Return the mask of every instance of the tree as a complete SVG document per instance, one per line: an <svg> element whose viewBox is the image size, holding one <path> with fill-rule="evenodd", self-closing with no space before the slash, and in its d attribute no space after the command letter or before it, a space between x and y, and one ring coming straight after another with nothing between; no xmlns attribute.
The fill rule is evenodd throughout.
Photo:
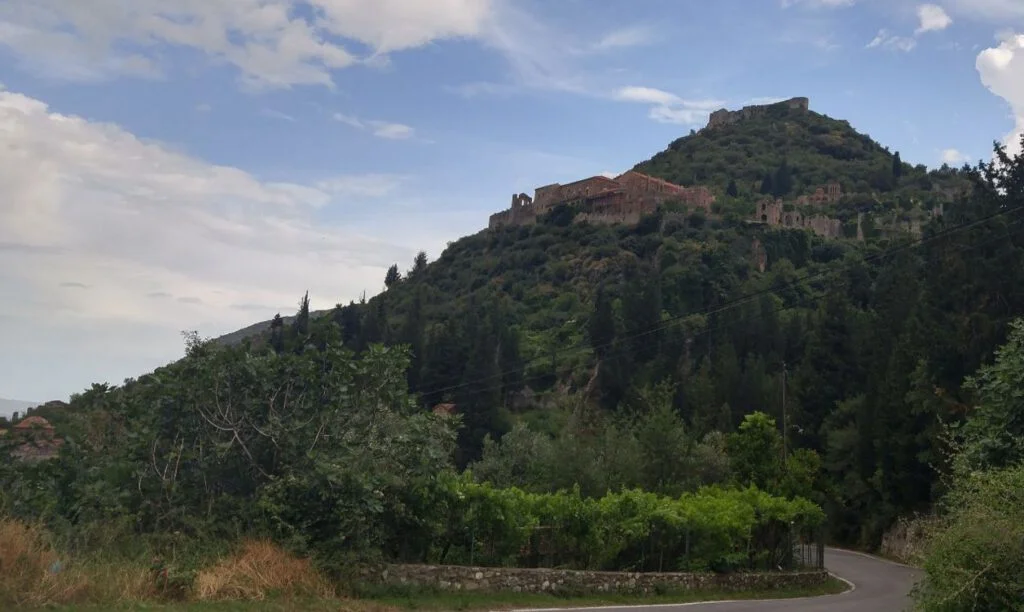
<svg viewBox="0 0 1024 612"><path fill-rule="evenodd" d="M401 281L401 276L397 264L393 264L387 271L384 282L386 288L390 289Z"/></svg>
<svg viewBox="0 0 1024 612"><path fill-rule="evenodd" d="M738 197L739 193L737 185L735 179L731 179L727 187L726 192L730 197Z"/></svg>
<svg viewBox="0 0 1024 612"><path fill-rule="evenodd" d="M761 184L759 192L764 195L772 195L775 191L773 180L773 174L769 172L764 175Z"/></svg>
<svg viewBox="0 0 1024 612"><path fill-rule="evenodd" d="M420 251L415 257L413 267L409 274L410 278L417 277L423 273L427 267L428 261L427 255L424 251Z"/></svg>
<svg viewBox="0 0 1024 612"><path fill-rule="evenodd" d="M903 171L903 165L900 154L897 150L893 157L892 168L892 173L894 180L898 182L902 175Z"/></svg>
<svg viewBox="0 0 1024 612"><path fill-rule="evenodd" d="M782 441L775 420L763 412L756 412L747 415L735 433L729 435L727 439L727 449L734 478L742 486L755 486L765 491L774 491L778 486L783 476L782 457Z"/></svg>
<svg viewBox="0 0 1024 612"><path fill-rule="evenodd" d="M1010 467L1024 461L1024 319L1018 319L1012 323L1009 337L1006 343L997 350L994 363L980 369L976 375L967 378L964 387L975 394L977 405L971 412L962 428L963 446L962 460L972 470Z"/></svg>
<svg viewBox="0 0 1024 612"><path fill-rule="evenodd" d="M300 302L298 311L292 323L293 334L298 340L300 345L309 334L310 328L310 308L308 290L304 295Z"/></svg>
<svg viewBox="0 0 1024 612"><path fill-rule="evenodd" d="M792 171L789 166L787 161L783 160L775 172L771 184L771 190L773 195L778 198L783 198L791 193L793 186L793 182Z"/></svg>
<svg viewBox="0 0 1024 612"><path fill-rule="evenodd" d="M275 352L280 353L284 350L285 341L284 336L284 321L278 312L271 321L270 330L270 336L269 343Z"/></svg>

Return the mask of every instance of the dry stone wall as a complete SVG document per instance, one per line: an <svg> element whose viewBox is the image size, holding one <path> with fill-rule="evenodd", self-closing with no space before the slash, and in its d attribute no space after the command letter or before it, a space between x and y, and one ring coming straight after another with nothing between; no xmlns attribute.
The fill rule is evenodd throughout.
<svg viewBox="0 0 1024 612"><path fill-rule="evenodd" d="M814 586L824 583L829 575L824 571L716 574L710 573L631 573L546 569L411 565L387 565L363 570L363 579L378 584L449 591L518 592L550 592L570 594L617 593L644 594L706 590L740 591L781 589Z"/></svg>

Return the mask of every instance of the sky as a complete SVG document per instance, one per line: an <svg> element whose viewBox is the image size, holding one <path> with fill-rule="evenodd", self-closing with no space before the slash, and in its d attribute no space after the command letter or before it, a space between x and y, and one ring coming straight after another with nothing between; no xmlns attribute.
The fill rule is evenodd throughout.
<svg viewBox="0 0 1024 612"><path fill-rule="evenodd" d="M1012 134L1024 131L1024 0L715 0L89 0L8 0L0 3L0 338L0 397L36 401L63 399L97 381L118 384L182 356L182 330L214 337L295 309L305 290L317 310L380 292L388 265L409 269L418 250L436 259L447 243L485 228L489 214L507 207L513 193L530 192L538 185L624 171L706 122L709 111L798 96L810 97L812 110L846 120L912 162L935 166L989 158L994 140L1017 143Z"/></svg>

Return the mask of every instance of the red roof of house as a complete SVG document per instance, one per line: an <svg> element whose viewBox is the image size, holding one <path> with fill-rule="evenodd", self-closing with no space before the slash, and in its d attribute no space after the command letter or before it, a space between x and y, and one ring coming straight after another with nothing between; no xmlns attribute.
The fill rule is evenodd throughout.
<svg viewBox="0 0 1024 612"><path fill-rule="evenodd" d="M47 429L52 429L53 427L45 418L37 416L28 416L13 427L16 429L28 429L36 427Z"/></svg>

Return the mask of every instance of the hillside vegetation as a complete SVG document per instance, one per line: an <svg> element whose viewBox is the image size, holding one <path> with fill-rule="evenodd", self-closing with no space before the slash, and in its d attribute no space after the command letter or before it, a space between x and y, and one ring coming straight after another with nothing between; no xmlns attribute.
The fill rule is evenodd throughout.
<svg viewBox="0 0 1024 612"><path fill-rule="evenodd" d="M795 140L774 156L705 179L729 183L761 174L775 160L798 185L831 179L867 180L888 156L891 188L863 193L885 213L922 208L907 196L944 198L944 214L925 225L921 237L894 230L871 233L865 241L824 239L806 231L749 224L737 209L714 214L664 209L633 226L589 226L558 206L535 226L484 231L451 244L434 263L421 254L406 273L390 268L384 294L315 316L305 296L293 318L276 317L263 333L227 344L189 336L184 359L115 388L96 384L63 407L49 407L67 441L58 459L32 464L0 463L0 509L14 520L41 521L71 554L112 549L136 563L154 553L173 557L171 582L186 590L238 541L268 539L314 562L337 581L355 561L566 565L581 568L742 570L787 565L790 537L820 538L823 524L832 540L873 547L896 518L933 509L951 484L949 518L934 539L932 596L941 607L959 572L977 569L972 556L956 546L956 529L970 530L973 515L1010 522L1013 514L994 510L994 485L1019 481L1015 473L980 482L967 475L1019 467L1019 330L1010 337L1011 322L1024 312L1024 155L1011 159L997 146L1000 164L914 175L876 145L856 138L848 144L862 154L831 169ZM690 136L677 148L779 123L770 117ZM694 163L714 167L715 147L693 149ZM836 123L812 114L793 120L798 126ZM689 171L668 152L664 172ZM739 194L723 198L723 206L753 204ZM983 492L979 505L969 505L970 491Z"/></svg>

